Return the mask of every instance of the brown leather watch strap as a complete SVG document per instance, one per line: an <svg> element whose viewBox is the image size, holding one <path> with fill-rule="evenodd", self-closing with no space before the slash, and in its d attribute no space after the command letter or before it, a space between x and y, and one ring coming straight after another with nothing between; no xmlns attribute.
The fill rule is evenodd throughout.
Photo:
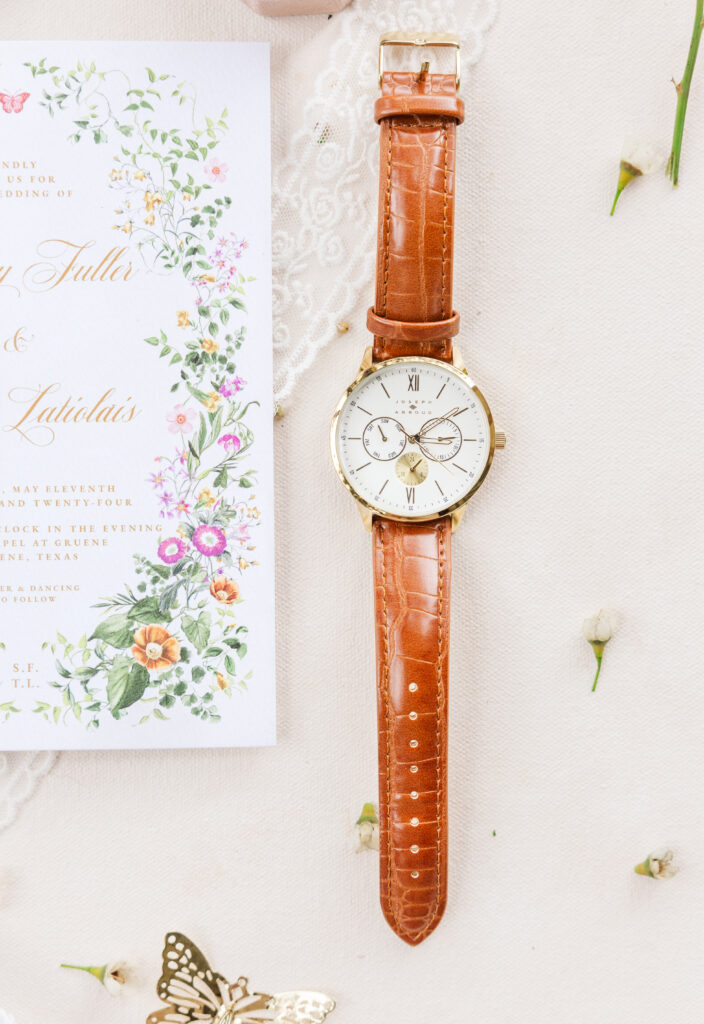
<svg viewBox="0 0 704 1024"><path fill-rule="evenodd" d="M378 684L380 848L381 903L385 917L395 932L409 944L417 945L433 931L444 911L447 894L447 715L451 520L447 517L431 523L407 524L378 518L373 525Z"/></svg>
<svg viewBox="0 0 704 1024"><path fill-rule="evenodd" d="M376 115L381 127L378 250L374 314L409 326L406 337L397 326L392 339L382 332L374 335L373 353L376 361L402 355L422 355L452 361L452 334L457 332L457 318L452 307L456 130L464 115L462 102L457 96L455 75L435 74L422 78L415 72L385 72L382 79L382 95L377 102ZM448 335L420 341L412 335L412 326L420 322L448 320Z"/></svg>
<svg viewBox="0 0 704 1024"><path fill-rule="evenodd" d="M373 524L377 638L380 805L381 903L387 922L408 944L417 945L433 931L443 914L447 896L447 719L451 518L425 523L406 523L377 518ZM452 306L456 126L464 117L454 75L384 74L375 113L381 129L378 253L375 303L367 322L374 336L374 360L413 355L452 361L452 339L459 331L459 318Z"/></svg>

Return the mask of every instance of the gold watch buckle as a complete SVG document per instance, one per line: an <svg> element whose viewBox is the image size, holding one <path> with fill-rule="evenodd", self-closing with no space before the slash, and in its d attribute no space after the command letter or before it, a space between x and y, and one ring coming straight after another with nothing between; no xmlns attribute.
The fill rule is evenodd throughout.
<svg viewBox="0 0 704 1024"><path fill-rule="evenodd" d="M455 69L456 87L459 91L461 70L460 53L460 40L457 35L450 33L435 33L421 34L397 31L385 33L381 36L379 44L379 86L381 86L384 72L384 48L388 46L409 46L417 48L430 47L454 47L456 52ZM428 72L428 62L424 61L418 74L423 77Z"/></svg>

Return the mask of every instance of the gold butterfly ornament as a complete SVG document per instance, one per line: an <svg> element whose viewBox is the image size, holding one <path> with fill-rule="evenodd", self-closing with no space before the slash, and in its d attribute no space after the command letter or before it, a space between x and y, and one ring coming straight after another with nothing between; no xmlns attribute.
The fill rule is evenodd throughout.
<svg viewBox="0 0 704 1024"><path fill-rule="evenodd" d="M173 932L167 934L163 953L161 977L157 985L157 994L165 1006L148 1016L146 1024L322 1024L335 1007L335 1002L323 993L312 991L294 991L271 995L249 992L247 979L241 976L235 984L230 984L224 977L213 970L199 948L181 933Z"/></svg>

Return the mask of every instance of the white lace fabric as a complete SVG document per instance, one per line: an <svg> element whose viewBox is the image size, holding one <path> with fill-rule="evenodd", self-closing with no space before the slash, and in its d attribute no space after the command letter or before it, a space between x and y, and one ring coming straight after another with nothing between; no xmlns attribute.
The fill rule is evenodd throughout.
<svg viewBox="0 0 704 1024"><path fill-rule="evenodd" d="M378 89L377 47L380 34L399 29L412 32L453 31L460 36L463 69L479 61L486 34L496 15L496 0L407 0L398 4L382 0L358 0L330 22L327 30L329 57L325 66L313 79L300 126L278 152L274 147L273 238L275 394L280 403L289 399L301 374L309 367L319 351L336 335L338 325L372 290L378 190L378 129L371 114ZM319 65L320 37L298 55L292 76L305 77L307 67ZM440 57L449 59L442 69L453 67L454 54L432 50L433 68ZM420 65L422 53L405 50L405 59Z"/></svg>
<svg viewBox="0 0 704 1024"><path fill-rule="evenodd" d="M372 293L378 193L378 131L371 114L378 89L377 47L380 34L394 30L423 33L431 31L455 32L461 37L463 70L477 62L483 50L485 37L494 20L498 0L357 0L325 24L324 29L288 61L272 67L274 94L308 98L287 105L294 115L291 121L274 117L273 160L273 285L275 393L278 402L290 400L298 380L324 346L336 336L338 323L368 301ZM9 826L57 759L55 753L0 753L0 831ZM452 54L448 54L442 70L452 67ZM412 50L412 59L420 66L421 54ZM287 19L293 32L297 19Z"/></svg>
<svg viewBox="0 0 704 1024"><path fill-rule="evenodd" d="M57 756L54 752L45 751L41 752L24 752L0 753L0 831L10 825L15 819L21 805L31 797L38 783L54 764Z"/></svg>

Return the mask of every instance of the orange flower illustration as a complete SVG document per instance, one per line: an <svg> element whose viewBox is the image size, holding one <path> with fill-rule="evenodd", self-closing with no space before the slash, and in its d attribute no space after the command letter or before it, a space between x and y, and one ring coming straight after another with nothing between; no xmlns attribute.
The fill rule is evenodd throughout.
<svg viewBox="0 0 704 1024"><path fill-rule="evenodd" d="M198 494L197 498L198 502L202 502L208 507L212 507L215 503L217 499L215 495L207 488L205 488Z"/></svg>
<svg viewBox="0 0 704 1024"><path fill-rule="evenodd" d="M132 648L132 653L136 660L150 670L160 671L169 667L180 660L181 651L179 641L161 626L153 624L141 628L134 633L135 644Z"/></svg>
<svg viewBox="0 0 704 1024"><path fill-rule="evenodd" d="M146 176L145 171L139 169L134 172L133 177L137 180L145 180Z"/></svg>
<svg viewBox="0 0 704 1024"><path fill-rule="evenodd" d="M223 576L216 576L213 580L210 587L210 592L217 601L227 604L233 604L240 598L240 587L236 581L228 579Z"/></svg>
<svg viewBox="0 0 704 1024"><path fill-rule="evenodd" d="M209 338L204 338L201 342L201 349L207 353L214 353L218 351L219 346L213 339Z"/></svg>
<svg viewBox="0 0 704 1024"><path fill-rule="evenodd" d="M155 216L152 212L144 219L144 223L148 225L149 226L153 225L155 221Z"/></svg>
<svg viewBox="0 0 704 1024"><path fill-rule="evenodd" d="M190 325L190 319L189 314L186 310L182 310L177 312L177 323L178 327L185 328Z"/></svg>
<svg viewBox="0 0 704 1024"><path fill-rule="evenodd" d="M216 676L217 683L220 689L224 691L229 689L229 684L226 678L222 673L218 672Z"/></svg>
<svg viewBox="0 0 704 1024"><path fill-rule="evenodd" d="M148 212L152 211L156 206L160 205L163 201L159 194L146 191L144 194L145 207Z"/></svg>
<svg viewBox="0 0 704 1024"><path fill-rule="evenodd" d="M219 403L221 399L221 396L215 392L210 392L207 398L204 403L207 411L212 413L216 411Z"/></svg>

